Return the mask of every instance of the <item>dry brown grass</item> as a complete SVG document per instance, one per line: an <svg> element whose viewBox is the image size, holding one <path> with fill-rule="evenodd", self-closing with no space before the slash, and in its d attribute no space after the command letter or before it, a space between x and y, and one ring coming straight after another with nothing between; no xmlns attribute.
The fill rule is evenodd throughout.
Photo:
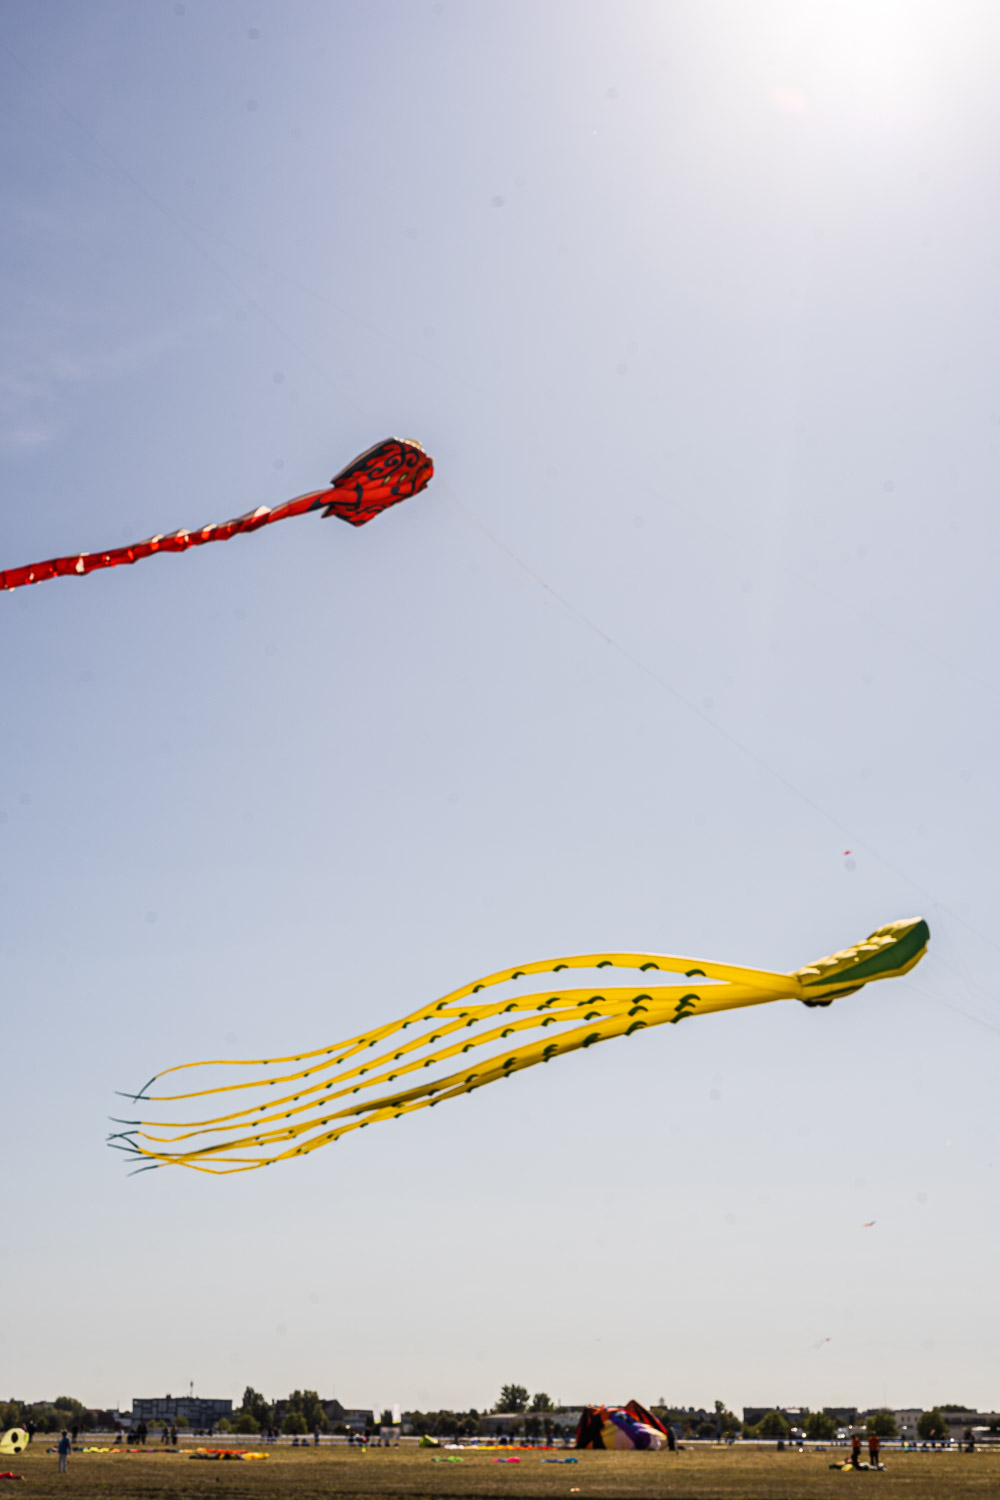
<svg viewBox="0 0 1000 1500"><path fill-rule="evenodd" d="M820 1500L876 1490L882 1500L979 1500L1000 1495L1000 1452L886 1454L887 1472L839 1473L827 1467L838 1454L695 1445L675 1454L581 1452L577 1465L543 1464L539 1453L522 1453L520 1464L493 1463L494 1453L464 1451L462 1463L435 1462L432 1450L405 1448L363 1452L349 1448L280 1449L265 1462L198 1462L181 1454L106 1455L72 1454L67 1475L58 1475L55 1456L45 1453L46 1442L37 1438L27 1453L1 1463L25 1475L26 1484L9 1484L10 1500L45 1500L57 1496L113 1497L117 1500L330 1500L334 1497L382 1497L386 1500L455 1500L511 1494L521 1500L537 1497L568 1497L578 1486L580 1500L762 1500Z"/></svg>

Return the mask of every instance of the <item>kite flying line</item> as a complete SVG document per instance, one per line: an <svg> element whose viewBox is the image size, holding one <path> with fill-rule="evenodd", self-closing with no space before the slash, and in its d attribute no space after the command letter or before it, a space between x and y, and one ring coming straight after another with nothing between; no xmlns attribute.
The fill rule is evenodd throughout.
<svg viewBox="0 0 1000 1500"><path fill-rule="evenodd" d="M893 874L971 933L1000 954L1000 945L959 915L812 797L745 742L699 707L627 647L610 635L597 623L539 575L485 525L473 511L463 503L446 482L439 480L439 487L454 507L468 519L489 541L542 590L634 667L835 828L847 836L855 848L863 848ZM992 1002L995 998L952 966L938 954L939 961L954 972L963 983L971 984ZM970 1019L982 1019L949 1003Z"/></svg>
<svg viewBox="0 0 1000 1500"><path fill-rule="evenodd" d="M115 1120L131 1128L109 1135L109 1145L148 1160L139 1172L173 1164L220 1175L251 1170L312 1152L353 1131L461 1096L541 1062L643 1029L700 1015L794 998L809 1006L825 1006L867 983L908 973L923 957L930 937L926 921L916 918L887 924L858 944L788 974L649 953L603 953L545 960L501 971L467 985L397 1021L336 1044L294 1056L255 1060L222 1059L179 1065L160 1072L130 1099L174 1105L221 1094L236 1095L245 1090L287 1088L281 1095L265 1094L265 1101L193 1121ZM611 968L638 970L647 976L638 987L615 984L597 994L592 988L546 988L516 1000L480 1001L473 998L489 987L543 974ZM357 1103L345 1102L364 1090L379 1089L484 1045L553 1026L560 1029L428 1083L416 1083ZM157 1080L195 1067L282 1067L308 1063L271 1077L166 1095L148 1093ZM681 976L664 985L647 983L650 971L673 971ZM431 1028L403 1042L401 1033L429 1022ZM486 1032L470 1038L467 1030L481 1022L494 1022Z"/></svg>

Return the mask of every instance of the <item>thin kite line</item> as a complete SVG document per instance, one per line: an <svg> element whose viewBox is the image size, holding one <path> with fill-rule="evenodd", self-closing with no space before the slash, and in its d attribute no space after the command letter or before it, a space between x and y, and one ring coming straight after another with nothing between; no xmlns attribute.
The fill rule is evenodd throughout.
<svg viewBox="0 0 1000 1500"><path fill-rule="evenodd" d="M936 896L819 803L731 731L710 717L694 703L549 584L486 526L458 497L446 482L439 477L436 489L444 491L454 505L501 551L538 586L549 594L582 623L619 654L759 767L842 833L848 836L856 847L864 849L887 869L1000 954L1000 946L942 902Z"/></svg>

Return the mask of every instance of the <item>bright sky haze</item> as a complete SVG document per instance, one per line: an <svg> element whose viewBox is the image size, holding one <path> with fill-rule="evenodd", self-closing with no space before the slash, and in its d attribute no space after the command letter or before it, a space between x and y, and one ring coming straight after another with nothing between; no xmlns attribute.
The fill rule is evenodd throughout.
<svg viewBox="0 0 1000 1500"><path fill-rule="evenodd" d="M204 524L320 487L356 453L388 434L421 439L438 466L430 490L359 530L313 516L223 545L2 596L1 911L6 1054L0 1121L7 1170L0 1361L11 1395L127 1406L135 1395L315 1389L355 1406L488 1407L508 1380L566 1401L912 1406L950 1400L996 1409L997 1105L998 590L998 10L988 4L525 0L158 0L12 1L0 21L3 350L0 354L0 567ZM815 1011L785 1003L642 1033L263 1173L217 1179L177 1170L140 1175L103 1141L126 1091L173 1062L306 1050L392 1019L483 973L559 953L637 948L789 970L919 912L931 923L931 951L914 973Z"/></svg>

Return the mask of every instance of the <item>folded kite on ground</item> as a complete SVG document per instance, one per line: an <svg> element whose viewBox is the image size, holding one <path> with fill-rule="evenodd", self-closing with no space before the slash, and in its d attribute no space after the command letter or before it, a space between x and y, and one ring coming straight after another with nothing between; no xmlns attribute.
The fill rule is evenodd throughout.
<svg viewBox="0 0 1000 1500"><path fill-rule="evenodd" d="M920 918L888 923L859 944L787 974L649 953L599 953L531 963L475 981L401 1019L336 1044L295 1056L253 1060L221 1059L166 1068L129 1099L172 1104L262 1088L274 1091L261 1102L195 1121L115 1120L131 1128L108 1137L110 1145L149 1160L141 1171L174 1164L217 1174L250 1170L314 1151L352 1131L454 1098L561 1055L650 1027L709 1013L785 1000L798 1000L811 1007L824 1006L872 981L903 975L921 959L930 937L926 922ZM481 1002L472 998L491 986L549 973L612 968L641 971L642 985L546 989L517 998ZM147 1090L163 1076L196 1067L283 1068L304 1062L308 1065L259 1079L171 1095L150 1095ZM423 1069L535 1029L543 1032L541 1039L504 1048L480 1062L422 1084L411 1081ZM681 976L664 985L648 984L651 971L676 970ZM346 1102L363 1091L375 1089L377 1095L360 1102ZM402 1032L429 1024L429 1029L402 1041ZM470 1037L469 1028L492 1021L487 1031ZM385 1094L385 1087L408 1077L411 1083Z"/></svg>
<svg viewBox="0 0 1000 1500"><path fill-rule="evenodd" d="M221 1461L238 1460L238 1461L267 1459L270 1455L266 1452L261 1452L241 1450L198 1448L187 1453L188 1458L202 1460L217 1460Z"/></svg>
<svg viewBox="0 0 1000 1500"><path fill-rule="evenodd" d="M588 1406L584 1408L576 1436L576 1447L583 1449L621 1449L658 1450L666 1439L666 1429L654 1415L635 1400L631 1400L624 1406Z"/></svg>

